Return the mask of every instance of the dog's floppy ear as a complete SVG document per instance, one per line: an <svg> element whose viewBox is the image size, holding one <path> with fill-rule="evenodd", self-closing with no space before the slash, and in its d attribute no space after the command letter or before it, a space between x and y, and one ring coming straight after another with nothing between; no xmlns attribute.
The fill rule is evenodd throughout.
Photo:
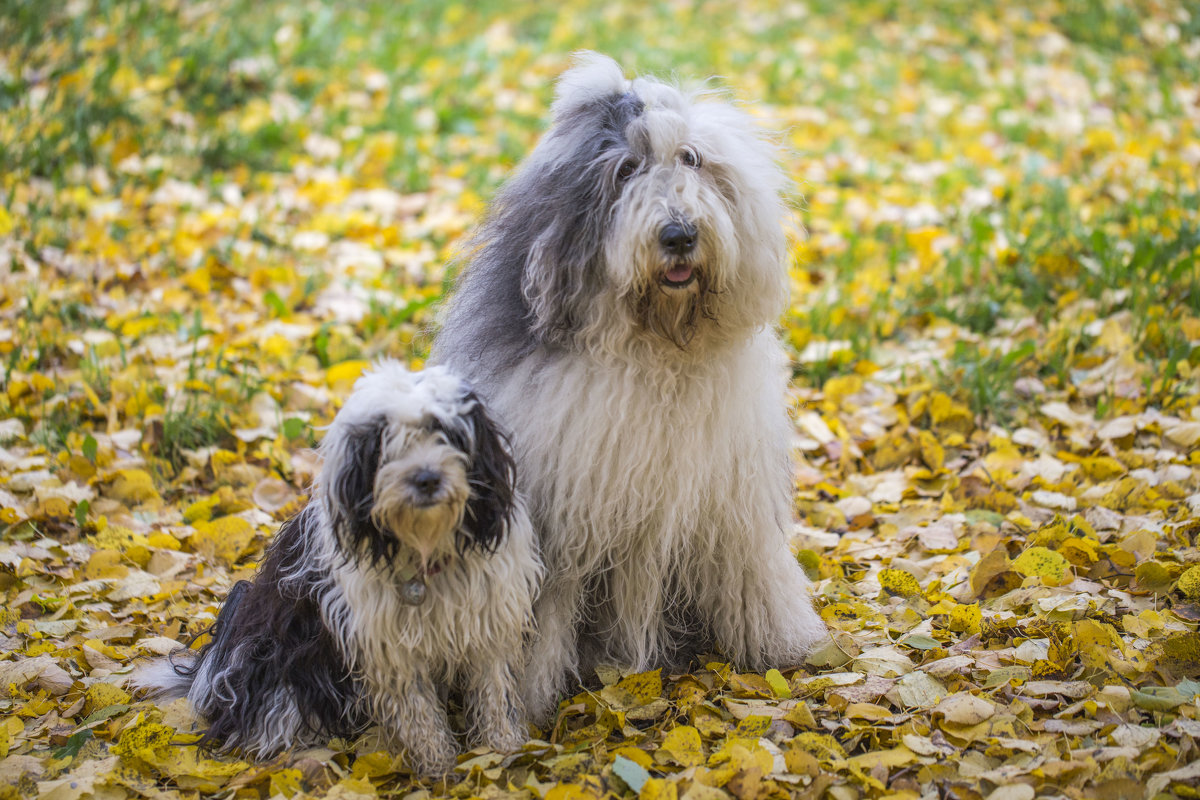
<svg viewBox="0 0 1200 800"><path fill-rule="evenodd" d="M529 251L522 283L522 294L530 309L532 329L545 340L560 341L576 331L582 323L586 301L595 291L596 278L589 263L598 247L599 234L591 235L596 223L577 205L575 209L559 208L556 213L576 215L572 220L553 220L535 239ZM572 229L580 232L578 236L571 235Z"/></svg>
<svg viewBox="0 0 1200 800"><path fill-rule="evenodd" d="M584 322L590 301L598 292L603 279L599 262L613 207L622 190L613 174L631 148L626 134L630 123L644 112L644 102L631 92L605 92L561 110L556 117L556 127L546 142L549 163L536 163L524 170L507 197L519 197L521 202L509 201L501 213L510 217L508 230L498 232L524 231L528 239L521 290L530 313L531 331L545 341L566 343Z"/></svg>
<svg viewBox="0 0 1200 800"><path fill-rule="evenodd" d="M339 547L347 557L364 553L375 563L394 559L398 543L395 537L387 535L374 524L371 517L375 479L381 457L383 436L387 425L386 419L381 416L370 420L345 424L336 430L337 440L332 447L324 447L326 460L323 469L328 511Z"/></svg>
<svg viewBox="0 0 1200 800"><path fill-rule="evenodd" d="M463 416L469 428L469 441L462 440L452 443L470 455L467 473L470 492L465 511L463 528L458 533L457 545L460 551L476 547L489 554L498 548L506 534L516 499L515 466L507 440L476 395L468 390L463 401L471 407Z"/></svg>

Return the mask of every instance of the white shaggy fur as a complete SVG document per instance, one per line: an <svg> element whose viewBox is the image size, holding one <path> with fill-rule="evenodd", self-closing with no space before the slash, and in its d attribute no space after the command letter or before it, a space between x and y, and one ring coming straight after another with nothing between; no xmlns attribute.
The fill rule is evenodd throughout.
<svg viewBox="0 0 1200 800"><path fill-rule="evenodd" d="M343 724L353 732L375 723L418 772L440 775L453 767L458 748L446 717L445 692L460 689L469 721L468 742L511 752L525 741L523 705L518 691L523 642L532 632L532 604L541 571L529 518L521 500L514 496L494 552L488 546L469 546L486 520L472 519L471 499L497 487L474 485L487 419L465 384L441 367L411 374L396 362L384 362L361 378L320 445L324 460L309 507L280 533L254 585L222 611L212 644L177 671L162 661L143 670L135 680L166 695L186 694L199 713L211 721L223 714L230 730L224 744L263 756L325 740ZM260 631L264 615L294 625L297 613L287 608L294 598L309 601L336 650L333 664L299 664L253 672L249 665L264 652L279 651L279 631ZM342 719L331 725L296 699L316 686L325 688L326 712ZM404 602L401 586L415 574L424 576L428 592L419 606ZM440 488L421 497L412 478L421 469L441 474ZM266 661L287 662L288 652L278 652ZM511 460L497 474L511 479ZM366 490L356 497L357 479ZM353 509L358 499L371 505Z"/></svg>
<svg viewBox="0 0 1200 800"><path fill-rule="evenodd" d="M627 81L611 59L588 53L559 81L553 127L497 198L475 240L434 349L434 358L467 376L512 434L520 484L528 497L548 576L536 606L539 635L527 661L525 699L536 718L546 719L572 678L604 659L636 669L673 664L713 644L741 666L758 669L796 665L827 633L809 598L809 583L786 544L794 501L785 397L786 361L773 327L786 302L783 181L770 146L741 111L713 95L691 94L649 78ZM669 233L693 233L687 245Z"/></svg>

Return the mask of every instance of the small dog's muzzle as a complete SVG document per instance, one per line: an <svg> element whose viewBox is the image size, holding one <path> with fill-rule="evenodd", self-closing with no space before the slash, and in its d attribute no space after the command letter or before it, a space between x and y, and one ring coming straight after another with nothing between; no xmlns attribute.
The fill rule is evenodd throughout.
<svg viewBox="0 0 1200 800"><path fill-rule="evenodd" d="M427 504L434 503L437 495L443 484L443 476L441 472L430 468L420 468L407 477L407 481L413 490L416 496Z"/></svg>

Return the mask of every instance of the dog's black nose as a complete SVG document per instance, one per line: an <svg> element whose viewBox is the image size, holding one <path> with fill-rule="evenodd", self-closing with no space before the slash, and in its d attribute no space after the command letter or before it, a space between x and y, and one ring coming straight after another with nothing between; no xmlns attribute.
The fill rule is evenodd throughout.
<svg viewBox="0 0 1200 800"><path fill-rule="evenodd" d="M683 256L691 252L696 244L696 229L690 224L673 220L664 226L660 234L660 243L666 252L675 256Z"/></svg>
<svg viewBox="0 0 1200 800"><path fill-rule="evenodd" d="M442 481L442 475L437 471L430 469L422 468L409 477L409 483L420 493L427 496L431 496L437 492L441 485Z"/></svg>

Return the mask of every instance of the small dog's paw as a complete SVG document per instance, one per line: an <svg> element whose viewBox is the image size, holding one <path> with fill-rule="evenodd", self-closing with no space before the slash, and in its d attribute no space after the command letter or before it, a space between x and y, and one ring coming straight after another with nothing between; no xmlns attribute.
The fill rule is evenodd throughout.
<svg viewBox="0 0 1200 800"><path fill-rule="evenodd" d="M519 750L528 740L528 736L522 727L514 724L510 721L505 721L504 723L483 731L480 737L484 745L498 752L511 753Z"/></svg>
<svg viewBox="0 0 1200 800"><path fill-rule="evenodd" d="M438 747L434 742L426 742L416 746L409 746L406 751L406 757L409 767L420 776L428 778L444 778L452 772L457 763L457 750L452 747Z"/></svg>

